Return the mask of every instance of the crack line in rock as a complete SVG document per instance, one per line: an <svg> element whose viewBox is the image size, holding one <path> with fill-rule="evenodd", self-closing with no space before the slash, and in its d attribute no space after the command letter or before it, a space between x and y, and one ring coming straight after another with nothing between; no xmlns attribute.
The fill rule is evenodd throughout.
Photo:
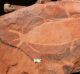
<svg viewBox="0 0 80 74"><path fill-rule="evenodd" d="M31 60L33 61L33 59L34 58L30 57L31 56L27 54L24 50L20 48L10 44L4 41L0 38L0 42L10 47L18 49L25 54L25 55L29 57L30 59Z"/></svg>
<svg viewBox="0 0 80 74"><path fill-rule="evenodd" d="M18 65L17 62L16 64L10 65L8 67L6 71L6 74L8 74L8 73L12 67L14 67Z"/></svg>

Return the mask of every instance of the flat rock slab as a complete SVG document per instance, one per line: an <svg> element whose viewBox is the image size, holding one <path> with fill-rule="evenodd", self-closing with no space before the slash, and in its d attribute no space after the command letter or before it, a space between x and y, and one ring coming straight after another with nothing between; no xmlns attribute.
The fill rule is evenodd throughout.
<svg viewBox="0 0 80 74"><path fill-rule="evenodd" d="M0 53L1 59L1 67L2 67L0 72L4 74L42 74L70 74L70 73L78 68L80 67L74 64L80 61L78 58L80 58L80 31L79 33L80 27L80 25L79 8L80 10L79 5L78 3L70 3L70 4L63 2L62 3L56 2L52 3L51 1L51 3L41 4L36 4L16 11L9 14L3 15L5 16L0 17L0 47L1 55ZM34 60L35 59L41 59L41 62L39 63L35 63ZM69 8L68 5L70 5L72 4L73 8ZM65 7L67 8L65 11ZM2 65L3 63L3 67ZM4 73L3 72L4 69ZM68 71L69 73L67 73ZM7 65L4 65L5 64ZM74 67L74 70L73 69Z"/></svg>

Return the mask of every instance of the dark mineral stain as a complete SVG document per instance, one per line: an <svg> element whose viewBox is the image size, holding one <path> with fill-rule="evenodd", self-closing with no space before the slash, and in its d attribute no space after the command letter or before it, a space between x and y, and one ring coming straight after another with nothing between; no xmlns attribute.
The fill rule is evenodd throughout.
<svg viewBox="0 0 80 74"><path fill-rule="evenodd" d="M27 72L23 72L20 74L30 74Z"/></svg>
<svg viewBox="0 0 80 74"><path fill-rule="evenodd" d="M75 72L77 73L70 73L73 74L80 74L80 72Z"/></svg>
<svg viewBox="0 0 80 74"><path fill-rule="evenodd" d="M63 66L64 74L70 74L70 73L72 70L70 66L65 66L67 65Z"/></svg>

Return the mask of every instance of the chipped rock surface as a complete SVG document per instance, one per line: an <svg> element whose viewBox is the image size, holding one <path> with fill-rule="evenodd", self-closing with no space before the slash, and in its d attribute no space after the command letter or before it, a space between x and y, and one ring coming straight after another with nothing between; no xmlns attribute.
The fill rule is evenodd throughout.
<svg viewBox="0 0 80 74"><path fill-rule="evenodd" d="M74 2L61 2L57 1L59 2L51 2L44 4L35 4L31 6L20 9L13 12L0 17L0 74L70 74L71 72L75 72L80 70L80 59L79 61L80 55L80 31L79 33L80 27L80 3ZM71 8L70 6L71 4Z"/></svg>

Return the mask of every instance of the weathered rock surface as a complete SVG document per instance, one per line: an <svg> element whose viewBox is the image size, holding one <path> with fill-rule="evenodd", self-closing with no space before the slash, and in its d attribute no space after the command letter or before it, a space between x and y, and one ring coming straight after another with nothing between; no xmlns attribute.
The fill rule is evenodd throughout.
<svg viewBox="0 0 80 74"><path fill-rule="evenodd" d="M43 4L49 2L51 2L51 0L37 0L37 3L39 3Z"/></svg>
<svg viewBox="0 0 80 74"><path fill-rule="evenodd" d="M73 71L74 72L78 70L79 71L80 69L79 64L80 60L77 58L80 58L80 31L79 33L80 27L80 3L72 2L49 2L51 3L41 4L36 4L29 7L26 7L24 8L11 13L0 17L0 59L1 57L0 64L1 68L0 69L1 74L69 74ZM39 63L34 63L34 59L37 58L41 59L41 62ZM70 4L73 7L69 7Z"/></svg>

